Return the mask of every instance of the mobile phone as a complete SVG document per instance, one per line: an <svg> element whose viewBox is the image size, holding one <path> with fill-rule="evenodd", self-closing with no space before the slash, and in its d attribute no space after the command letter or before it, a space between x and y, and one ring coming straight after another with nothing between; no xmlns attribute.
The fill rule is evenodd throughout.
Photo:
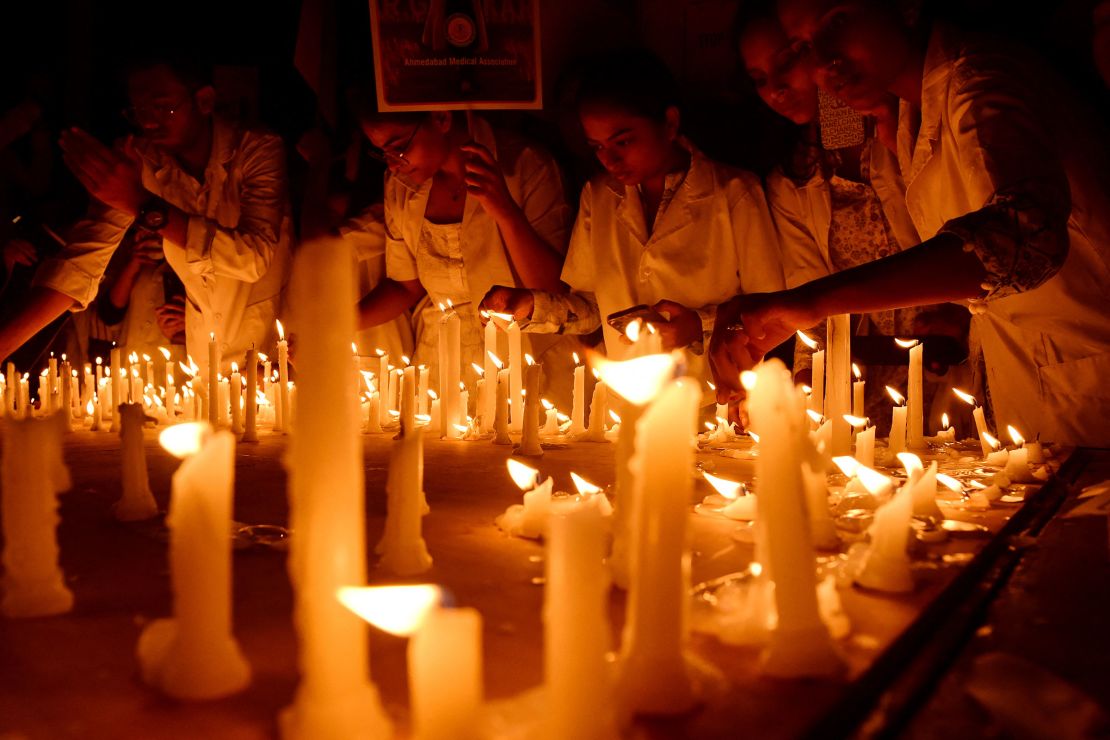
<svg viewBox="0 0 1110 740"><path fill-rule="evenodd" d="M657 324L666 323L666 319L651 307L644 304L641 304L610 314L605 321L615 330L623 334L629 325L638 319L647 324L653 323Z"/></svg>

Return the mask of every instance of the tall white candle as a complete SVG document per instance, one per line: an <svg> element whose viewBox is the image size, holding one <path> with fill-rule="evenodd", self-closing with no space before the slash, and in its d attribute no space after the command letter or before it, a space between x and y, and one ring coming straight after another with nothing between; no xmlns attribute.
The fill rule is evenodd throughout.
<svg viewBox="0 0 1110 740"><path fill-rule="evenodd" d="M380 393L376 390L368 393L368 411L366 431L369 433L378 433L382 432L379 415L380 403Z"/></svg>
<svg viewBox="0 0 1110 740"><path fill-rule="evenodd" d="M895 390L889 386L885 388L895 404L892 410L892 420L890 434L888 440L888 456L893 460L897 454L904 451L906 447L906 431L907 409L905 405L905 399Z"/></svg>
<svg viewBox="0 0 1110 740"><path fill-rule="evenodd" d="M258 360L256 350L252 348L247 350L245 361L246 365L246 386L244 395L245 407L245 415L244 430L242 442L258 442L257 427Z"/></svg>
<svg viewBox="0 0 1110 740"><path fill-rule="evenodd" d="M484 333L483 378L486 383L486 389L485 404L478 409L477 414L482 417L482 430L489 431L493 429L493 421L496 414L496 394L495 390L497 373L499 369L494 361L494 357L499 356L497 344L498 330L497 323L491 319L486 322Z"/></svg>
<svg viewBox="0 0 1110 740"><path fill-rule="evenodd" d="M290 527L296 534L290 545L289 570L295 594L294 619L298 631L300 679L293 705L283 711L280 721L281 735L287 740L356 737L390 737L391 727L369 673L367 626L334 598L340 586L365 583L364 476L357 400L350 392L353 383L335 383L342 373L351 372L350 343L355 331L356 295L349 244L321 240L302 243L294 262L290 295L299 326L313 328L299 337L298 383L299 405L294 421L292 444L288 452L289 466Z"/></svg>
<svg viewBox="0 0 1110 740"><path fill-rule="evenodd" d="M608 597L610 585L607 570L603 567L606 534L597 495L556 506L550 518L547 541L545 600L543 615L545 630L544 654L547 701L545 736L551 740L606 740L617 737L610 673L606 658L611 644Z"/></svg>
<svg viewBox="0 0 1110 740"><path fill-rule="evenodd" d="M855 379L852 385L853 398L852 407L852 415L861 418L866 416L865 393L866 381L861 379L861 374L858 367L853 363L852 368Z"/></svg>
<svg viewBox="0 0 1110 740"><path fill-rule="evenodd" d="M827 359L825 401L825 416L832 421L831 454L835 456L848 455L851 450L851 427L843 417L851 413L852 393L851 354L850 343L851 335L849 314L839 314L828 318L827 325L828 354Z"/></svg>
<svg viewBox="0 0 1110 740"><path fill-rule="evenodd" d="M856 439L856 445L855 458L861 464L870 467L874 467L874 454L876 431L875 426L869 426L857 434Z"/></svg>
<svg viewBox="0 0 1110 740"><path fill-rule="evenodd" d="M415 424L417 383L416 368L411 365L403 369L403 375L401 393L401 412L400 416L401 430L398 435L404 434L408 430L413 429Z"/></svg>
<svg viewBox="0 0 1110 740"><path fill-rule="evenodd" d="M172 453L185 458L173 477L171 504L167 520L170 530L170 564L174 603L174 617L152 621L141 633L137 649L143 680L177 699L210 699L228 696L248 687L251 671L231 631L231 544L229 536L232 507L235 439L229 431L220 431L203 438L208 431L202 424L175 425L165 430L160 440Z"/></svg>
<svg viewBox="0 0 1110 740"><path fill-rule="evenodd" d="M870 542L862 570L855 581L865 587L885 592L900 593L911 591L914 585L906 551L913 511L913 486L921 472L917 471L904 486L885 503L876 510L870 530ZM861 468L857 474L871 493L880 499L890 491L890 481L876 472ZM872 484L871 479L879 481Z"/></svg>
<svg viewBox="0 0 1110 740"><path fill-rule="evenodd" d="M443 437L450 439L455 439L463 436L456 427L465 422L465 416L462 410L459 384L461 371L461 320L456 311L450 309L441 320L441 337L446 336L446 356L440 368L440 376L443 389L441 396L444 405L440 408L443 418Z"/></svg>
<svg viewBox="0 0 1110 740"><path fill-rule="evenodd" d="M394 443L386 486L387 496L387 516L384 533L376 549L382 555L381 566L388 572L401 576L412 576L427 571L433 563L422 535L422 519L424 515L423 474L423 430L404 425L401 437Z"/></svg>
<svg viewBox="0 0 1110 740"><path fill-rule="evenodd" d="M417 413L425 415L428 413L429 398L428 394L430 369L425 365L418 366L417 409Z"/></svg>
<svg viewBox="0 0 1110 740"><path fill-rule="evenodd" d="M631 714L673 715L688 711L695 702L692 685L683 653L688 626L684 617L689 583L690 557L687 536L687 510L693 488L694 441L701 388L689 378L668 383L638 421L635 458L632 462L635 478L630 530L631 566L627 608L617 693L621 709Z"/></svg>
<svg viewBox="0 0 1110 740"><path fill-rule="evenodd" d="M571 424L566 433L571 436L585 433L585 401L584 397L585 381L585 368L579 361L577 353L574 354L575 364L573 379L573 403L571 413Z"/></svg>
<svg viewBox="0 0 1110 740"><path fill-rule="evenodd" d="M233 362L231 366L232 370L228 385L229 393L230 424L231 430L234 434L243 434L242 415L242 377L237 364Z"/></svg>
<svg viewBox="0 0 1110 740"><path fill-rule="evenodd" d="M532 364L525 369L525 389L521 444L515 450L516 454L528 456L540 456L544 454L540 443L539 434L540 430L539 425L540 393L542 367L538 364Z"/></svg>
<svg viewBox="0 0 1110 740"><path fill-rule="evenodd" d="M379 361L379 368L377 376L377 382L379 394L379 425L384 428L388 426L391 420L389 415L390 405L390 398L389 394L391 371L390 372L389 355L380 350L377 350Z"/></svg>
<svg viewBox="0 0 1110 740"><path fill-rule="evenodd" d="M825 361L826 353L824 349L813 352L812 359L812 387L808 407L820 415L825 416Z"/></svg>
<svg viewBox="0 0 1110 740"><path fill-rule="evenodd" d="M3 445L0 463L0 523L3 533L3 574L0 580L0 614L15 618L47 616L67 612L73 607L73 595L67 587L58 560L59 551L55 529L59 519L57 513L57 494L70 488L71 482L62 454L62 426L57 416L41 420L9 417L3 420Z"/></svg>
<svg viewBox="0 0 1110 740"><path fill-rule="evenodd" d="M125 402L123 387L124 375L124 369L122 363L122 349L118 347L113 347L110 353L111 395L108 406L108 410L112 420L110 431L119 432L119 424L115 411L115 407Z"/></svg>
<svg viewBox="0 0 1110 740"><path fill-rule="evenodd" d="M922 366L923 352L923 345L919 341L909 349L909 363L907 393L907 443L910 448L919 449L925 446L923 427L923 370Z"/></svg>
<svg viewBox="0 0 1110 740"><path fill-rule="evenodd" d="M510 431L519 432L523 429L523 406L521 392L523 385L523 361L521 332L516 320L511 320L507 328L507 334L509 345L509 370L510 427Z"/></svg>
<svg viewBox="0 0 1110 740"><path fill-rule="evenodd" d="M208 378L207 385L209 410L208 411L208 421L214 427L219 426L221 420L220 416L220 403L218 375L219 367L219 360L218 347L215 333L211 332L208 347Z"/></svg>
<svg viewBox="0 0 1110 740"><path fill-rule="evenodd" d="M288 363L288 342L284 336L284 329L280 321L276 322L280 340L277 342L278 360L278 391L275 397L276 402L276 413L274 431L286 431L291 425L291 411L288 384L289 380Z"/></svg>
<svg viewBox="0 0 1110 740"><path fill-rule="evenodd" d="M509 419L508 397L510 385L509 369L497 371L496 406L496 413L494 423L494 433L493 444L506 445L512 444L512 440L509 434Z"/></svg>
<svg viewBox="0 0 1110 740"><path fill-rule="evenodd" d="M148 519L158 514L158 508L150 488L148 472L143 441L143 425L146 418L142 404L120 404L118 411L120 419L120 430L122 465L122 495L113 508L113 513L119 521L135 521Z"/></svg>
<svg viewBox="0 0 1110 740"><path fill-rule="evenodd" d="M592 396L589 419L589 424L585 433L581 438L582 441L591 442L607 442L605 435L605 426L608 415L607 392L605 384L602 380L598 379L595 384Z"/></svg>
<svg viewBox="0 0 1110 740"><path fill-rule="evenodd" d="M418 740L475 740L481 736L479 717L482 697L481 616L477 610L469 608L442 609L432 608L410 640L408 653L409 667L409 680L414 736Z"/></svg>
<svg viewBox="0 0 1110 740"><path fill-rule="evenodd" d="M759 435L760 454L756 462L758 519L765 528L766 565L775 584L775 599L778 621L762 660L763 671L769 675L787 677L827 675L841 670L842 664L819 613L813 545L806 508L805 489L802 476L802 462L807 456L807 426L804 399L794 387L789 373L779 360L771 360L760 365L755 372L755 385L749 388L749 412L753 428Z"/></svg>

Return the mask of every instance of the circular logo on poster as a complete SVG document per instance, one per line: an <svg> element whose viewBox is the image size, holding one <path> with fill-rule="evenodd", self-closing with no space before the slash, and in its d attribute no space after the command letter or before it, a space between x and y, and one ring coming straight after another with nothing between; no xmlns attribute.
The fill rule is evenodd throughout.
<svg viewBox="0 0 1110 740"><path fill-rule="evenodd" d="M476 24L471 16L461 13L455 13L448 17L446 23L446 33L449 43L457 47L467 47L475 41L477 33Z"/></svg>

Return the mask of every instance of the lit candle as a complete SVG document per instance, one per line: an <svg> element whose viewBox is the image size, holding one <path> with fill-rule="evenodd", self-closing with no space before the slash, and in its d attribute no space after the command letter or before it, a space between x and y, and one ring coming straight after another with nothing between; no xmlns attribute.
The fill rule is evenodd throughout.
<svg viewBox="0 0 1110 740"><path fill-rule="evenodd" d="M896 339L895 342L901 347L909 350L909 362L907 392L907 442L910 448L919 449L924 447L923 422L923 380L922 371L923 345L917 340L904 340Z"/></svg>
<svg viewBox="0 0 1110 740"><path fill-rule="evenodd" d="M590 408L589 423L585 433L580 437L580 441L589 442L607 442L605 435L605 421L608 413L608 409L605 383L600 379L599 372L594 371L596 381L594 386Z"/></svg>
<svg viewBox="0 0 1110 740"><path fill-rule="evenodd" d="M912 453L905 452L899 454L898 458L902 463L909 478L915 481L912 487L913 516L938 523L945 518L936 503L938 466L935 460L927 470L918 456Z"/></svg>
<svg viewBox="0 0 1110 740"><path fill-rule="evenodd" d="M364 469L358 403L344 374L351 372L349 344L356 331L352 258L348 244L317 239L300 245L291 273L290 302L296 311L296 325L313 329L299 335L298 366L299 405L292 420L293 443L287 452L289 475L289 528L297 534L290 541L289 573L295 596L293 617L298 633L300 681L293 704L282 712L279 725L284 740L357 737L391 737L391 726L369 674L367 626L335 600L339 587L366 582Z"/></svg>
<svg viewBox="0 0 1110 740"><path fill-rule="evenodd" d="M496 520L498 526L509 534L520 537L536 539L547 536L552 502L553 480L549 477L543 483L539 483L539 471L512 458L506 460L507 469L514 482L523 492L522 504L511 505L502 516Z"/></svg>
<svg viewBox="0 0 1110 740"><path fill-rule="evenodd" d="M854 363L852 363L852 371L855 379L852 386L853 396L852 411L852 415L858 417L866 417L865 404L865 391L866 381L861 379L861 373L859 367Z"/></svg>
<svg viewBox="0 0 1110 740"><path fill-rule="evenodd" d="M428 395L429 377L429 368L425 365L418 366L418 385L417 392L418 406L417 413L427 415L429 410L429 399Z"/></svg>
<svg viewBox="0 0 1110 740"><path fill-rule="evenodd" d="M417 429L410 420L403 423L401 436L393 445L386 486L387 498L387 516L384 532L376 550L382 556L380 565L387 571L399 576L412 576L427 571L433 563L422 535L422 521L426 507L423 489L423 429Z"/></svg>
<svg viewBox="0 0 1110 740"><path fill-rule="evenodd" d="M460 396L459 387L461 367L461 319L449 302L446 311L441 319L440 334L440 363L439 374L442 403L441 409L443 437L449 439L455 439L462 436L455 427L465 421L460 405Z"/></svg>
<svg viewBox="0 0 1110 740"><path fill-rule="evenodd" d="M851 337L850 318L848 314L839 314L828 318L827 325L828 366L826 370L825 415L832 425L831 436L831 446L828 451L833 455L849 455L851 448L851 429L843 417L851 412L852 394L851 356L850 341Z"/></svg>
<svg viewBox="0 0 1110 740"><path fill-rule="evenodd" d="M539 438L540 427L539 422L540 396L542 366L538 364L531 364L525 368L525 392L521 442L514 451L515 454L527 456L543 456L543 451Z"/></svg>
<svg viewBox="0 0 1110 740"><path fill-rule="evenodd" d="M378 392L372 390L367 393L366 397L368 401L368 409L366 431L369 433L381 433L382 431L379 420L380 396Z"/></svg>
<svg viewBox="0 0 1110 740"><path fill-rule="evenodd" d="M173 371L173 367L170 359L171 353L165 347L159 347L159 351L164 357L166 384L164 398L169 422L172 423L176 420L176 394L175 379Z"/></svg>
<svg viewBox="0 0 1110 740"><path fill-rule="evenodd" d="M245 406L245 421L242 442L257 442L257 407L258 381L257 383L258 361L256 351L253 347L247 350L245 361L246 365L246 383L244 396Z"/></svg>
<svg viewBox="0 0 1110 740"><path fill-rule="evenodd" d="M546 413L544 426L541 431L541 436L556 436L560 434L558 416L558 412L554 405L544 399L540 401Z"/></svg>
<svg viewBox="0 0 1110 740"><path fill-rule="evenodd" d="M70 477L62 455L62 425L55 416L42 421L29 418L9 418L3 422L3 445L0 463L0 524L3 534L3 574L0 579L0 615L13 618L48 616L71 611L74 596L64 583L64 575L58 563L59 551L55 529L59 519L57 513L57 494L71 487Z"/></svg>
<svg viewBox="0 0 1110 740"><path fill-rule="evenodd" d="M953 392L961 399L973 407L973 417L976 427L984 459L988 457L992 452L992 448L987 439L990 435L986 422L984 409L976 403L976 399L972 396L958 389L953 389Z"/></svg>
<svg viewBox="0 0 1110 740"><path fill-rule="evenodd" d="M391 420L389 415L390 405L389 389L391 373L389 359L389 355L380 349L376 349L375 351L379 359L379 368L377 376L377 380L379 395L379 425L384 428L388 426Z"/></svg>
<svg viewBox="0 0 1110 740"><path fill-rule="evenodd" d="M827 474L822 470L814 470L808 462L801 462L801 473L805 491L806 507L813 546L821 550L838 550L841 545L829 507L828 497Z"/></svg>
<svg viewBox="0 0 1110 740"><path fill-rule="evenodd" d="M856 434L855 447L855 458L860 464L870 467L874 467L874 453L876 430L874 426L869 425L868 419L853 416L848 418L850 425L856 429L863 429Z"/></svg>
<svg viewBox="0 0 1110 740"><path fill-rule="evenodd" d="M585 368L580 362L578 353L572 353L575 364L573 379L573 402L571 412L571 425L567 431L567 435L574 436L584 434L586 430L585 423L585 403L584 399L585 377L584 373Z"/></svg>
<svg viewBox="0 0 1110 740"><path fill-rule="evenodd" d="M278 357L278 389L275 398L275 419L274 432L285 432L291 425L291 413L289 393L288 350L288 342L285 338L283 325L279 320L275 320L279 338L277 343Z"/></svg>
<svg viewBox="0 0 1110 740"><path fill-rule="evenodd" d="M213 427L217 427L220 421L219 406L219 391L218 374L219 364L218 347L215 333L211 332L208 347L208 383L207 387L208 395L208 421Z"/></svg>
<svg viewBox="0 0 1110 740"><path fill-rule="evenodd" d="M158 508L151 491L143 441L143 425L147 417L141 404L121 404L119 408L122 463L122 495L113 508L114 516L121 521L135 521L149 519L158 514Z"/></svg>
<svg viewBox="0 0 1110 740"><path fill-rule="evenodd" d="M547 540L545 602L543 613L545 629L544 648L546 700L546 737L553 739L602 740L617 737L610 674L606 656L610 648L609 601L609 577L604 565L606 535L601 506L604 497L596 494L557 506L552 513Z"/></svg>
<svg viewBox="0 0 1110 740"><path fill-rule="evenodd" d="M48 364L45 389L41 383L39 392L42 410L47 413L52 413L56 411L59 405L58 392L58 380L59 376L58 361L52 351L48 360Z"/></svg>
<svg viewBox="0 0 1110 740"><path fill-rule="evenodd" d="M230 411L230 426L233 434L242 434L244 430L242 424L242 376L239 370L237 363L231 362L231 374L228 385L229 396L228 400L228 404Z"/></svg>
<svg viewBox="0 0 1110 740"><path fill-rule="evenodd" d="M759 434L760 454L756 462L756 479L758 483L758 517L764 527L767 565L775 586L774 591L778 620L762 659L762 670L769 675L787 677L830 675L839 671L842 664L819 613L816 574L802 463L806 455L807 435L804 397L794 387L788 370L777 359L760 364L754 373L746 373L741 379L748 392L748 405L752 426ZM835 331L830 320L830 340Z"/></svg>
<svg viewBox="0 0 1110 740"><path fill-rule="evenodd" d="M665 384L637 422L634 490L630 525L630 580L617 694L622 710L630 714L674 715L689 711L695 700L684 654L688 625L685 619L689 580L689 556L687 532L687 508L693 488L694 441L701 388L689 378ZM652 360L654 355L639 359Z"/></svg>
<svg viewBox="0 0 1110 740"><path fill-rule="evenodd" d="M483 360L484 364L482 376L485 380L487 385L487 392L484 405L480 406L477 413L482 419L482 427L484 431L492 431L494 418L496 414L496 395L495 390L492 386L496 383L496 374L500 368L494 361L498 354L497 339L499 329L496 322L486 313L487 322L484 329L484 349Z"/></svg>
<svg viewBox="0 0 1110 740"><path fill-rule="evenodd" d="M428 427L433 430L440 430L442 425L442 409L440 400L434 391L429 390L429 395L431 399L430 412L430 417Z"/></svg>
<svg viewBox="0 0 1110 740"><path fill-rule="evenodd" d="M955 442L955 429L950 425L947 413L943 413L941 417L941 427L938 431L935 438L936 441L941 443L946 442Z"/></svg>
<svg viewBox="0 0 1110 740"><path fill-rule="evenodd" d="M400 636L411 636L408 652L409 691L414 739L419 740L471 740L481 736L479 715L482 699L482 620L477 610L468 608L445 609L438 606L441 591L433 585L414 585L354 588L346 587L339 590L339 599L353 611L377 627Z"/></svg>
<svg viewBox="0 0 1110 740"><path fill-rule="evenodd" d="M523 408L521 391L523 387L523 373L524 365L523 360L521 330L515 319L510 319L506 330L509 346L509 389L510 431L519 432L523 430Z"/></svg>
<svg viewBox="0 0 1110 740"><path fill-rule="evenodd" d="M119 432L119 424L115 409L119 405L125 402L123 387L124 371L122 363L122 348L114 347L110 350L111 395L108 401L108 412L112 419L110 431Z"/></svg>
<svg viewBox="0 0 1110 740"><path fill-rule="evenodd" d="M867 588L890 593L905 593L913 590L914 585L906 550L913 511L913 485L917 480L912 479L875 511L873 523L870 528L870 541L862 569L856 579L857 583ZM891 493L893 483L889 478L871 469L861 466L856 473L864 487L880 501Z"/></svg>
<svg viewBox="0 0 1110 740"><path fill-rule="evenodd" d="M398 435L399 437L415 427L416 401L417 385L416 368L410 365L404 368L403 373L401 393L401 409L400 420L401 428Z"/></svg>
<svg viewBox="0 0 1110 740"><path fill-rule="evenodd" d="M892 461L897 455L905 450L906 440L906 428L907 410L904 397L890 386L886 386L886 390L894 402L890 435L888 439L888 455Z"/></svg>
<svg viewBox="0 0 1110 740"><path fill-rule="evenodd" d="M203 424L185 424L168 427L159 437L164 449L184 460L173 476L170 511L166 521L170 529L169 555L174 609L173 618L155 620L144 628L136 650L143 680L175 698L199 700L228 696L248 687L251 671L231 631L231 543L228 534L231 522L235 441L230 431L215 432Z"/></svg>
<svg viewBox="0 0 1110 740"><path fill-rule="evenodd" d="M494 433L493 444L508 445L512 444L512 440L509 434L509 425L508 421L509 415L508 400L510 377L509 369L497 371L496 406L496 413L494 423Z"/></svg>
<svg viewBox="0 0 1110 740"><path fill-rule="evenodd" d="M487 425L486 423L485 410L488 406L492 406L488 400L487 387L484 376L485 372L484 368L476 363L472 363L472 367L477 377L476 384L477 396L475 406L475 414L480 428L485 429Z"/></svg>
<svg viewBox="0 0 1110 740"><path fill-rule="evenodd" d="M811 372L812 385L808 401L808 408L823 416L824 416L825 370L825 350L817 350L818 343L802 331L796 331L797 338L810 349L815 350L812 355Z"/></svg>

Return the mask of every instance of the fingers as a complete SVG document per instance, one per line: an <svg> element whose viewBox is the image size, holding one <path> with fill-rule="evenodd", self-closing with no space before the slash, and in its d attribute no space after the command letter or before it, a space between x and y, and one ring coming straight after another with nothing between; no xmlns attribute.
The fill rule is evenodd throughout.
<svg viewBox="0 0 1110 740"><path fill-rule="evenodd" d="M488 312L505 313L508 306L508 300L511 289L503 286L493 286L487 292L480 304L480 308ZM483 322L487 321L489 317L483 317Z"/></svg>
<svg viewBox="0 0 1110 740"><path fill-rule="evenodd" d="M460 150L469 155L467 164L468 168L474 161L479 161L485 164L488 168L495 169L499 169L495 159L490 151L485 147L476 143L470 143L461 146Z"/></svg>
<svg viewBox="0 0 1110 740"><path fill-rule="evenodd" d="M684 305L668 300L660 300L652 307L655 312L660 314L668 321L672 320L676 317L689 311Z"/></svg>

